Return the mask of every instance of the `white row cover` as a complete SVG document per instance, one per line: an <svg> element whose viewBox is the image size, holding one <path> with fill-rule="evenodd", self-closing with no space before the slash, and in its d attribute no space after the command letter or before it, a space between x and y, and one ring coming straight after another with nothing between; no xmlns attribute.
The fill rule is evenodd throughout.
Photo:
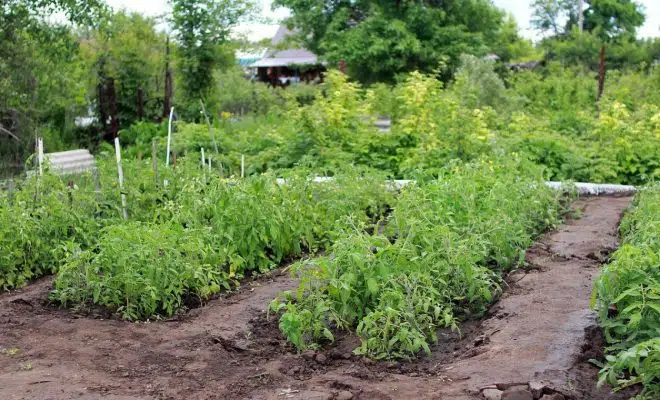
<svg viewBox="0 0 660 400"><path fill-rule="evenodd" d="M546 186L557 190L561 189L563 185L568 185L568 187L575 187L580 195L587 196L610 195L627 195L637 193L637 188L629 185L609 184L599 184L579 182L566 184L566 183L550 181L545 183ZM386 182L389 188L395 190L399 190L404 187L416 183L414 180L392 180ZM332 181L333 177L317 177L312 180L318 183L323 183ZM286 183L286 179L278 178L277 183L281 185Z"/></svg>

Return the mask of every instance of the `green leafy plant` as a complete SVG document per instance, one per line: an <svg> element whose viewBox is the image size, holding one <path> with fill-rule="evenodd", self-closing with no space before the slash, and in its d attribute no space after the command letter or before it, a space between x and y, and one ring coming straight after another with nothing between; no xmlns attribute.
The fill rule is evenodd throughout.
<svg viewBox="0 0 660 400"><path fill-rule="evenodd" d="M621 225L624 244L614 253L611 263L604 267L595 285L592 301L598 312L599 320L609 344L605 363L601 365L599 384L608 383L617 390L638 383L643 385L642 398L655 398L660 392L660 344L658 340L660 332L660 261L660 187L656 184L642 190L635 201L636 205L633 211L626 215Z"/></svg>
<svg viewBox="0 0 660 400"><path fill-rule="evenodd" d="M558 195L542 185L540 172L525 160L485 160L465 165L457 164L442 170L439 177L418 181L418 185L405 188L393 204L393 211L382 233L369 234L359 223L345 223L341 238L332 244L326 256L296 264L292 269L301 282L297 290L273 301L270 309L275 312L283 311L279 326L300 351L333 340L332 332L344 329L354 330L362 339L362 344L355 352L377 358L411 358L421 351L430 352L430 345L436 341L435 330L441 326L456 329L461 318L481 314L500 292L499 272L516 266L522 261L525 249L531 244L534 236L557 222L559 210Z"/></svg>

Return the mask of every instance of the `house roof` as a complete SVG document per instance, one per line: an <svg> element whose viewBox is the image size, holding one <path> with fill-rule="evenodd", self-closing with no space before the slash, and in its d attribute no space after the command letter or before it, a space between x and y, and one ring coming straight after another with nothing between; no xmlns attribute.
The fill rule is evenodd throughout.
<svg viewBox="0 0 660 400"><path fill-rule="evenodd" d="M249 66L254 68L263 67L273 67L295 65L313 65L320 64L317 56L313 53L305 49L291 49L277 50L277 46L284 41L285 38L293 33L282 24L277 31L271 42L272 48L266 52L266 54L264 58Z"/></svg>

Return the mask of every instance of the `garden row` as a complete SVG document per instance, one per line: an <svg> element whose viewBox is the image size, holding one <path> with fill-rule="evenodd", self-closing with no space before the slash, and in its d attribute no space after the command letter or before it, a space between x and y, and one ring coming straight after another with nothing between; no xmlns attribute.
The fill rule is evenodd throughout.
<svg viewBox="0 0 660 400"><path fill-rule="evenodd" d="M344 215L362 223L377 220L392 195L382 188L383 177L355 170L341 174L330 184L317 184L307 179L308 171L300 170L287 176L287 185L278 185L275 176L269 175L230 181L201 168L196 160L181 160L177 168L160 171L160 178L167 177L168 185L156 180L149 159L125 164L129 220L124 221L119 210L119 189L112 175L117 172L102 158L101 163L101 193L97 193L83 177L68 185L59 178L48 174L21 182L11 196L6 191L0 201L0 287L5 290L20 286L29 280L50 273L58 273L51 299L67 306L102 305L130 320L172 315L179 310L189 295L204 299L224 288L229 289L247 274L267 271L289 258L324 248L334 240L333 232Z"/></svg>
<svg viewBox="0 0 660 400"><path fill-rule="evenodd" d="M273 312L281 312L280 329L299 350L314 348L333 340L338 331L353 330L363 341L355 353L377 358L411 358L421 351L429 352L436 339L436 330L443 326L457 331L461 320L482 315L501 292L502 273L523 263L525 251L532 243L536 235L557 224L561 213L561 193L545 187L540 169L525 159L510 157L497 160L483 160L468 164L456 164L441 170L438 178L418 180L417 185L406 186L393 202L393 211L386 220L384 228L371 234L357 224L345 224L344 235L331 245L326 256L298 262L292 272L302 280L297 290L284 293L270 305Z"/></svg>
<svg viewBox="0 0 660 400"><path fill-rule="evenodd" d="M600 323L604 329L606 338L609 344L605 362L601 367L599 384L607 383L619 389L638 384L644 385L640 398L647 399L660 399L660 185L656 184L641 191L636 200L634 210L625 216L620 229L623 239L622 245L614 254L611 261L603 270L595 286L593 300L598 311Z"/></svg>

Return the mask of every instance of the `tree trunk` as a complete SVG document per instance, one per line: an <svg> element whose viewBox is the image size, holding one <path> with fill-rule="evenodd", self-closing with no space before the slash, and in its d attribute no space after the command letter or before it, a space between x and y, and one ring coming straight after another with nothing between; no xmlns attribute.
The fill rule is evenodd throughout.
<svg viewBox="0 0 660 400"><path fill-rule="evenodd" d="M601 99L603 94L604 88L606 71L605 66L605 45L601 46L600 55L599 81L598 82L598 94L597 101L599 102Z"/></svg>
<svg viewBox="0 0 660 400"><path fill-rule="evenodd" d="M114 78L107 78L106 91L106 96L108 116L108 122L106 126L106 130L105 139L111 141L118 137L119 129L118 110L116 98L116 92Z"/></svg>
<svg viewBox="0 0 660 400"><path fill-rule="evenodd" d="M144 91L142 88L138 88L137 91L136 95L137 117L138 120L143 120L144 118Z"/></svg>

